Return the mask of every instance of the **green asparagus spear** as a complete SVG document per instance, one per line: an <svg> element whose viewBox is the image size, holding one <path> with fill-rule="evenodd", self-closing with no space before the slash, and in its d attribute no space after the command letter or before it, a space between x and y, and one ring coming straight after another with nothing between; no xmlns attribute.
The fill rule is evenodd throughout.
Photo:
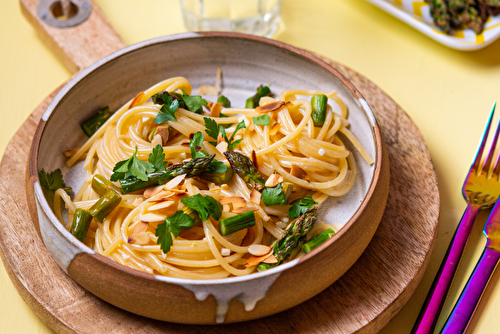
<svg viewBox="0 0 500 334"><path fill-rule="evenodd" d="M84 242L90 225L93 217L89 211L79 208L75 212L73 218L72 226L69 232L74 235L80 241Z"/></svg>
<svg viewBox="0 0 500 334"><path fill-rule="evenodd" d="M133 176L120 180L121 187L124 194L143 189L149 186L164 184L176 176L185 174L189 177L195 176L204 171L216 155L211 155L194 159L182 163L169 166L163 171L159 171L147 174L148 181L141 180Z"/></svg>
<svg viewBox="0 0 500 334"><path fill-rule="evenodd" d="M282 237L274 242L271 246L274 256L278 262L274 264L270 264L260 263L257 269L260 271L268 269L278 265L287 260L294 252L299 250L306 241L307 235L312 229L317 221L317 209L313 208L290 223L287 227Z"/></svg>
<svg viewBox="0 0 500 334"><path fill-rule="evenodd" d="M97 221L102 222L106 217L121 201L121 196L113 189L109 189L105 194L101 196L99 200L88 210L89 212Z"/></svg>
<svg viewBox="0 0 500 334"><path fill-rule="evenodd" d="M108 180L104 177L101 175L97 174L93 176L91 184L92 188L95 192L101 196L102 196L110 189L119 190L112 182Z"/></svg>
<svg viewBox="0 0 500 334"><path fill-rule="evenodd" d="M320 94L315 94L311 99L311 104L312 110L311 117L313 121L314 126L318 127L323 126L324 122L325 122L326 116L328 98L326 95Z"/></svg>
<svg viewBox="0 0 500 334"><path fill-rule="evenodd" d="M319 246L332 237L335 233L332 229L329 228L318 235L312 239L308 242L304 244L303 251L306 254L310 252Z"/></svg>
<svg viewBox="0 0 500 334"><path fill-rule="evenodd" d="M82 129L87 136L90 137L107 121L112 114L108 106L107 106L103 108L103 109L99 111L94 115L82 123L81 126Z"/></svg>
<svg viewBox="0 0 500 334"><path fill-rule="evenodd" d="M262 86L262 85L257 88L257 93L251 97L246 100L246 103L245 108L254 108L258 106L259 104L260 98L271 95L271 91L268 86Z"/></svg>
<svg viewBox="0 0 500 334"><path fill-rule="evenodd" d="M228 160L233 170L246 182L249 187L254 188L259 191L265 187L265 179L261 175L253 163L249 158L242 154L234 151L225 151L224 154Z"/></svg>
<svg viewBox="0 0 500 334"><path fill-rule="evenodd" d="M218 104L219 102L221 106L225 108L229 108L231 107L231 103L229 99L223 95L220 95L217 100Z"/></svg>
<svg viewBox="0 0 500 334"><path fill-rule="evenodd" d="M226 172L220 173L210 173L204 172L199 175L200 178L214 183L217 184L226 184L230 182L234 174L234 172L232 168L227 168Z"/></svg>
<svg viewBox="0 0 500 334"><path fill-rule="evenodd" d="M430 7L430 11L436 25L441 30L446 33L450 33L450 16L448 12L448 7L445 0L429 0L428 2Z"/></svg>
<svg viewBox="0 0 500 334"><path fill-rule="evenodd" d="M222 236L228 235L243 229L251 227L255 225L255 214L253 210L250 210L243 213L230 217L222 219L219 223L219 230Z"/></svg>

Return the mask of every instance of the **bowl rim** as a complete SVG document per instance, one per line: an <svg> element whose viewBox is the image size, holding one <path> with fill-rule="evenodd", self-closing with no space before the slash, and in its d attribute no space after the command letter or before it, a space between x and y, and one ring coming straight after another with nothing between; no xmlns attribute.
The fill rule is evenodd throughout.
<svg viewBox="0 0 500 334"><path fill-rule="evenodd" d="M72 77L60 90L45 110L35 132L29 158L29 165L30 179L34 188L34 193L39 205L38 210L42 209L47 216L51 224L71 243L77 246L84 253L94 256L98 260L127 274L154 281L182 285L213 285L237 283L281 273L298 264L306 261L330 246L345 233L354 224L365 208L372 197L381 173L383 139L375 116L370 106L362 94L350 81L334 68L317 56L310 52L282 42L258 36L232 32L191 32L157 37L125 47L99 60ZM206 39L208 38L218 38L241 39L266 44L293 54L319 67L338 79L348 90L360 107L369 123L372 134L375 156L373 167L373 174L365 196L352 216L334 236L309 253L301 257L262 272L255 272L248 275L207 280L207 279L200 280L172 277L146 273L120 264L94 251L71 235L58 220L46 199L39 183L38 170L38 153L45 126L53 112L66 97L68 92L82 82L85 78L105 65L140 49L160 44L192 39Z"/></svg>

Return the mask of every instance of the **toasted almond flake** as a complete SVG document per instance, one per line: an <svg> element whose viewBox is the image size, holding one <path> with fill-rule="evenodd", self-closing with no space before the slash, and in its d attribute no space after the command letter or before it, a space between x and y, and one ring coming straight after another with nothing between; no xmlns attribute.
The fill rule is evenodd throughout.
<svg viewBox="0 0 500 334"><path fill-rule="evenodd" d="M231 196L227 197L223 197L219 200L222 205L227 204L233 204L231 205L235 208L243 207L246 206L246 202L244 198L240 196Z"/></svg>
<svg viewBox="0 0 500 334"><path fill-rule="evenodd" d="M162 209L167 208L175 204L175 201L166 201L155 204L149 207L148 210L151 211L161 210Z"/></svg>
<svg viewBox="0 0 500 334"><path fill-rule="evenodd" d="M256 265L262 262L268 258L268 257L272 256L272 252L270 252L267 254L262 256L258 256L250 255L247 259L245 263L245 267L255 266Z"/></svg>
<svg viewBox="0 0 500 334"><path fill-rule="evenodd" d="M218 144L224 141L224 138L221 132L220 134L219 132L217 140L217 144Z"/></svg>
<svg viewBox="0 0 500 334"><path fill-rule="evenodd" d="M140 219L144 222L157 222L165 220L165 219L167 216L165 215L153 213L149 213L142 215Z"/></svg>
<svg viewBox="0 0 500 334"><path fill-rule="evenodd" d="M144 92L139 92L131 103L129 107L129 109L133 108L141 104L142 99L144 96L145 95Z"/></svg>
<svg viewBox="0 0 500 334"><path fill-rule="evenodd" d="M151 144L152 148L154 148L158 145L162 145L162 139L160 135L159 134L155 134L155 135L152 141L151 140Z"/></svg>
<svg viewBox="0 0 500 334"><path fill-rule="evenodd" d="M132 204L137 207L138 206L144 202L145 201L141 198L136 198L133 202Z"/></svg>
<svg viewBox="0 0 500 334"><path fill-rule="evenodd" d="M251 210L256 211L258 211L258 208L252 207L239 207L241 208L236 208L232 210L233 213L237 213L238 214L246 212Z"/></svg>
<svg viewBox="0 0 500 334"><path fill-rule="evenodd" d="M283 182L283 178L281 175L277 174L272 174L266 181L265 186L268 187L274 187L278 185L279 183Z"/></svg>
<svg viewBox="0 0 500 334"><path fill-rule="evenodd" d="M229 204L225 204L224 206L223 204L223 211L228 212L230 212L231 208Z"/></svg>
<svg viewBox="0 0 500 334"><path fill-rule="evenodd" d="M248 252L253 255L256 256L262 256L268 254L271 250L271 248L269 246L257 244L253 244L248 247Z"/></svg>
<svg viewBox="0 0 500 334"><path fill-rule="evenodd" d="M156 131L155 134L155 139L158 134L161 138L160 144L163 146L166 146L170 137L170 130L169 126L158 126Z"/></svg>
<svg viewBox="0 0 500 334"><path fill-rule="evenodd" d="M74 155L78 150L77 148L70 148L72 149L68 149L64 151L63 150L63 155L68 158Z"/></svg>
<svg viewBox="0 0 500 334"><path fill-rule="evenodd" d="M308 176L307 172L302 169L302 168L295 164L292 164L291 170L290 173L293 176L303 180L310 181L309 174Z"/></svg>
<svg viewBox="0 0 500 334"><path fill-rule="evenodd" d="M149 226L149 223L141 221L140 221L134 225L132 229L131 234L141 233L142 232L146 232Z"/></svg>
<svg viewBox="0 0 500 334"><path fill-rule="evenodd" d="M215 104L214 102L210 109L210 116L213 117L220 117L220 113L222 109L222 107L220 103L216 102Z"/></svg>
<svg viewBox="0 0 500 334"><path fill-rule="evenodd" d="M187 174L182 174L184 175L179 175L175 177L164 185L164 190L171 190L178 185L185 179L186 175Z"/></svg>
<svg viewBox="0 0 500 334"><path fill-rule="evenodd" d="M320 156L324 156L326 152L322 147L321 149L319 149L318 153Z"/></svg>
<svg viewBox="0 0 500 334"><path fill-rule="evenodd" d="M150 187L148 188L144 191L143 196L146 198L150 198L155 195L159 193L159 192L163 190L163 185L158 185L160 186Z"/></svg>
<svg viewBox="0 0 500 334"><path fill-rule="evenodd" d="M278 263L278 261L274 255L269 256L267 259L266 258L263 262L267 264L273 264Z"/></svg>
<svg viewBox="0 0 500 334"><path fill-rule="evenodd" d="M252 161L254 164L257 170L258 168L259 170L257 157L256 154L256 153L253 149L252 152Z"/></svg>
<svg viewBox="0 0 500 334"><path fill-rule="evenodd" d="M221 251L221 255L224 256L229 256L231 254L231 250L226 248L222 248Z"/></svg>
<svg viewBox="0 0 500 334"><path fill-rule="evenodd" d="M227 184L223 184L221 187L221 190L225 191L229 191L230 189L230 188Z"/></svg>
<svg viewBox="0 0 500 334"><path fill-rule="evenodd" d="M274 135L280 130L281 124L282 123L275 123L272 127L270 131L269 130L269 135Z"/></svg>
<svg viewBox="0 0 500 334"><path fill-rule="evenodd" d="M218 95L217 88L213 86L207 85L203 85L199 87L198 92L199 95L207 95L214 96Z"/></svg>
<svg viewBox="0 0 500 334"><path fill-rule="evenodd" d="M286 105L286 102L282 101L274 101L261 106L256 107L255 110L257 112L262 113L266 113L272 111L276 111Z"/></svg>
<svg viewBox="0 0 500 334"><path fill-rule="evenodd" d="M261 193L255 189L252 189L250 195L250 202L254 204L259 205L261 200Z"/></svg>
<svg viewBox="0 0 500 334"><path fill-rule="evenodd" d="M148 243L150 239L149 234L145 232L141 232L139 233L135 233L130 235L128 239L128 243L131 244L138 243L136 244L144 245Z"/></svg>
<svg viewBox="0 0 500 334"><path fill-rule="evenodd" d="M215 148L221 153L223 153L227 151L228 145L226 141L221 141L223 142L218 143L216 147Z"/></svg>

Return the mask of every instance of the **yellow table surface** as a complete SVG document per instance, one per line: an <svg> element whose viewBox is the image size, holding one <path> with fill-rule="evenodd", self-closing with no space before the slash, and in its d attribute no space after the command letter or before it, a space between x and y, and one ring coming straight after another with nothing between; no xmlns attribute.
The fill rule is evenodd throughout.
<svg viewBox="0 0 500 334"><path fill-rule="evenodd" d="M381 332L385 334L409 333L466 204L461 195L461 187L493 101L500 99L500 40L479 51L465 52L453 50L441 45L363 0L307 0L284 0L282 14L284 25L276 39L326 56L354 69L374 82L392 97L410 116L421 130L429 148L438 178L441 198L441 212L438 238L429 266L421 283L408 303ZM0 155L4 151L10 139L28 116L47 95L70 78L70 74L39 38L21 13L18 0L3 0L0 15ZM177 0L95 0L127 45L162 35L185 32ZM0 333L51 333L50 329L35 315L15 290L4 268L0 265ZM497 271L487 289L468 333L488 334L497 332L500 327L500 286L497 282L500 276ZM482 250L484 243L480 221L475 226L455 284L444 311L448 313Z"/></svg>

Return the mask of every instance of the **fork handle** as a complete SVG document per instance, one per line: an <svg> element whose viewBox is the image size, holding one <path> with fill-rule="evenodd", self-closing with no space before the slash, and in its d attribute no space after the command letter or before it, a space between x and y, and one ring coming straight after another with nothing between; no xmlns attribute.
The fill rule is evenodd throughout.
<svg viewBox="0 0 500 334"><path fill-rule="evenodd" d="M485 248L482 255L459 298L447 320L441 333L444 334L457 334L465 332L481 298L488 283L497 265L500 258L500 253L490 248Z"/></svg>
<svg viewBox="0 0 500 334"><path fill-rule="evenodd" d="M481 207L469 203L460 221L437 274L427 295L426 299L411 333L414 334L432 334L435 327L455 273L462 255L475 219Z"/></svg>

